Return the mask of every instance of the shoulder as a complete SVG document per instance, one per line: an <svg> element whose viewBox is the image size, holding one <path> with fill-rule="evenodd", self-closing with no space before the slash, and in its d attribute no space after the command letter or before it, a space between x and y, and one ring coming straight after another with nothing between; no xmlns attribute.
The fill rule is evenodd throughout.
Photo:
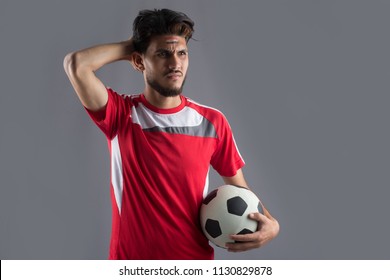
<svg viewBox="0 0 390 280"><path fill-rule="evenodd" d="M230 124L224 114L219 110L215 108L198 103L192 100L193 99L186 98L187 100L187 106L195 110L206 119L207 119L209 123L213 126L218 136L218 138L224 138L224 136L228 134L231 130Z"/></svg>
<svg viewBox="0 0 390 280"><path fill-rule="evenodd" d="M137 106L140 101L140 94L129 94L119 93L111 88L109 87L106 88L109 96L109 99L115 103L122 103L126 105L135 106Z"/></svg>
<svg viewBox="0 0 390 280"><path fill-rule="evenodd" d="M184 98L186 98L187 106L195 110L204 117L208 119L210 121L214 123L215 122L225 122L226 118L224 114L219 110L213 107L207 106L199 103L187 97Z"/></svg>

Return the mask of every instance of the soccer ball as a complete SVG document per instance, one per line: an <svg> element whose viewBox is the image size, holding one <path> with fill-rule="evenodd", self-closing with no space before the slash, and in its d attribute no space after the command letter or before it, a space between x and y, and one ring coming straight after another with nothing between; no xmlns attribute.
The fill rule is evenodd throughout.
<svg viewBox="0 0 390 280"><path fill-rule="evenodd" d="M258 197L250 190L246 188L232 185L223 185L209 193L205 198L200 208L200 220L202 229L207 238L216 245L223 248L226 248L225 243L234 242L234 241L228 237L232 234L244 234L256 232L258 226L258 222L248 218L248 214L256 212L264 213Z"/></svg>

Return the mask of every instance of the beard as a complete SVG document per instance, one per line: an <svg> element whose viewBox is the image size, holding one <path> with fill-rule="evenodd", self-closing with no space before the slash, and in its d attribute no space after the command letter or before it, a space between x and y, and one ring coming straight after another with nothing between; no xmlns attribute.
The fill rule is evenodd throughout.
<svg viewBox="0 0 390 280"><path fill-rule="evenodd" d="M147 75L146 77L146 81L150 87L154 89L156 91L161 95L165 97L173 97L177 96L181 94L185 83L186 77L184 77L182 84L180 87L165 87L161 85L158 81Z"/></svg>

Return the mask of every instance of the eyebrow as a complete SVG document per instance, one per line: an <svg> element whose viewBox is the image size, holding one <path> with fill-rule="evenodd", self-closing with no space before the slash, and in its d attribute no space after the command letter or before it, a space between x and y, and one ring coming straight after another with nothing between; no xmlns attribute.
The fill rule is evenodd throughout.
<svg viewBox="0 0 390 280"><path fill-rule="evenodd" d="M180 52L180 51L184 51L188 52L188 48L183 48L171 51L173 50L166 48L161 48L159 49L158 49L154 52L156 53L163 52L167 52L171 53L175 51Z"/></svg>

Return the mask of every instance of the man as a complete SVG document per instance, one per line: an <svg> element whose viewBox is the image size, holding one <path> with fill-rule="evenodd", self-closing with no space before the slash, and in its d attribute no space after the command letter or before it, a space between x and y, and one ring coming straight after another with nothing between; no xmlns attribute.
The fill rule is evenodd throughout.
<svg viewBox="0 0 390 280"><path fill-rule="evenodd" d="M133 26L133 38L123 42L100 45L68 54L64 60L64 68L81 102L92 119L105 134L108 140L111 158L111 194L113 210L112 232L109 259L213 259L214 253L199 225L199 207L208 190L208 175L210 164L221 175L225 183L248 187L241 169L244 163L236 147L231 130L224 116L217 110L200 105L182 95L182 90L185 80L189 61L187 43L193 32L193 21L184 14L165 9L141 11L135 20ZM143 74L145 85L143 93L138 95L119 95L114 90L105 87L95 75L95 71L107 64L119 60L129 60L135 69ZM233 235L231 239L242 242L227 244L229 251L238 252L260 247L275 237L280 229L278 223L265 208L265 215L257 213L249 217L259 222L259 230L253 234Z"/></svg>

